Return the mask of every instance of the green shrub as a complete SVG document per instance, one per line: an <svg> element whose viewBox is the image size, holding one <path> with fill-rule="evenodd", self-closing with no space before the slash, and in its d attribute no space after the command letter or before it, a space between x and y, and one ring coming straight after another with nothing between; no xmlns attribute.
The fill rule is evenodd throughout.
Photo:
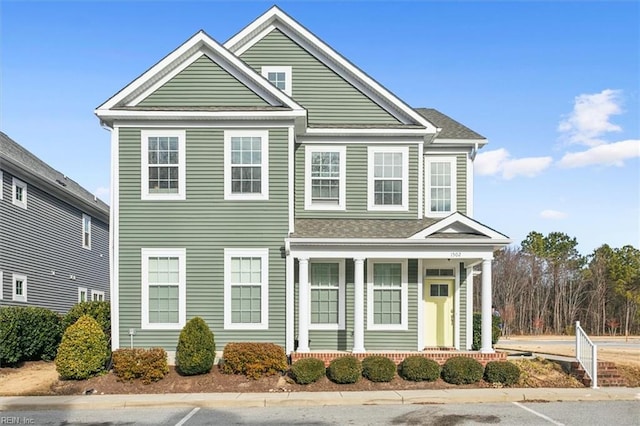
<svg viewBox="0 0 640 426"><path fill-rule="evenodd" d="M167 355L163 348L153 348L149 349L119 349L113 352L112 360L113 364L113 372L120 380L127 381L131 381L139 378L145 384L149 384L160 380L169 372L169 368L167 364Z"/></svg>
<svg viewBox="0 0 640 426"><path fill-rule="evenodd" d="M325 375L326 371L325 365L323 361L317 358L303 358L293 363L290 370L291 375L295 382L299 384L307 384L315 382Z"/></svg>
<svg viewBox="0 0 640 426"><path fill-rule="evenodd" d="M420 381L429 381L429 382L437 380L440 376L441 369L438 363L432 359L430 359L417 355L415 356L409 356L403 360L399 367L399 375L407 380L419 382Z"/></svg>
<svg viewBox="0 0 640 426"><path fill-rule="evenodd" d="M363 359L362 364L362 375L369 380L375 382L390 382L395 376L397 368L396 364L390 359L384 356L380 356L372 355L374 356L369 356Z"/></svg>
<svg viewBox="0 0 640 426"><path fill-rule="evenodd" d="M87 301L75 304L64 317L62 322L63 330L65 330L79 319L83 315L87 315L95 319L102 329L108 340L111 336L110 301Z"/></svg>
<svg viewBox="0 0 640 426"><path fill-rule="evenodd" d="M62 379L71 379L82 380L99 374L104 370L109 354L106 337L102 329L95 319L87 315L82 315L77 322L66 329L59 347L55 361L57 371Z"/></svg>
<svg viewBox="0 0 640 426"><path fill-rule="evenodd" d="M185 325L180 334L176 352L176 368L181 375L195 375L208 373L213 366L216 353L214 335L204 320L200 317L194 317Z"/></svg>
<svg viewBox="0 0 640 426"><path fill-rule="evenodd" d="M221 369L223 373L230 374L243 374L250 378L255 379L265 376L273 375L287 371L287 358L284 349L280 346L270 343L250 343L228 343L223 352L223 363Z"/></svg>
<svg viewBox="0 0 640 426"><path fill-rule="evenodd" d="M481 349L481 314L477 312L473 314L473 338L472 349L476 351ZM498 342L501 332L500 328L501 318L502 317L492 316L492 346Z"/></svg>
<svg viewBox="0 0 640 426"><path fill-rule="evenodd" d="M57 349L62 335L61 318L56 312L40 307L1 307L0 312L0 365L5 364L13 365L26 360L51 360L55 358Z"/></svg>
<svg viewBox="0 0 640 426"><path fill-rule="evenodd" d="M331 361L326 371L327 377L332 381L336 383L343 384L355 383L360 379L362 371L362 364L358 358L350 355L346 355L335 359Z"/></svg>
<svg viewBox="0 0 640 426"><path fill-rule="evenodd" d="M482 364L473 358L461 356L457 356L448 359L443 366L442 371L442 377L444 381L453 384L467 384L479 382L482 379L484 370Z"/></svg>
<svg viewBox="0 0 640 426"><path fill-rule="evenodd" d="M520 377L520 370L518 366L511 362L507 361L491 361L486 364L484 372L484 380L490 383L501 383L508 386L512 385L518 382Z"/></svg>

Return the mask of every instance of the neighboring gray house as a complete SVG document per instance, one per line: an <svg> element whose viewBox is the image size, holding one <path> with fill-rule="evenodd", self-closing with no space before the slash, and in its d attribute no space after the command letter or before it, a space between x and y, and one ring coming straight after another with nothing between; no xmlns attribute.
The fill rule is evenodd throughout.
<svg viewBox="0 0 640 426"><path fill-rule="evenodd" d="M0 131L0 306L40 306L62 313L66 312L80 300L109 300L109 207L68 177L52 168Z"/></svg>

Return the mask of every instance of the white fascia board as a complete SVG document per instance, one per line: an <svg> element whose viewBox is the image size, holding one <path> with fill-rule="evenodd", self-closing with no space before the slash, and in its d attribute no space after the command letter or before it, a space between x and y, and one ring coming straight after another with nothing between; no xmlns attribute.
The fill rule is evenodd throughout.
<svg viewBox="0 0 640 426"><path fill-rule="evenodd" d="M200 119L196 120L175 120L165 119L146 120L143 122L129 119L125 120L116 120L113 125L123 128L157 129L162 128L219 128L223 129L236 128L251 128L262 129L266 127L273 128L287 128L291 127L291 120L277 119L272 119L268 118L260 120L253 119L249 122L246 117L213 121Z"/></svg>
<svg viewBox="0 0 640 426"><path fill-rule="evenodd" d="M320 258L331 259L354 258L377 259L403 259L414 258L465 261L477 261L480 259L492 258L495 248L491 247L478 248L474 250L467 249L465 250L445 247L438 249L422 250L411 247L400 248L392 250L385 249L384 247L339 247L335 246L327 247L319 247L306 246L298 248L292 249L291 256L295 258Z"/></svg>
<svg viewBox="0 0 640 426"><path fill-rule="evenodd" d="M427 239L431 235L445 229L455 223L460 223L474 230L487 236L491 242L495 241L498 242L507 241L512 242L509 238L502 234L472 219L457 212L456 212L420 231L409 238L411 240ZM441 239L430 239L430 241L439 240Z"/></svg>
<svg viewBox="0 0 640 426"><path fill-rule="evenodd" d="M266 119L272 119L276 120L289 119L294 119L298 117L306 117L306 110L282 111L183 111L174 110L170 111L113 110L97 111L96 109L96 113L102 120L121 120L144 119L188 120L231 119L243 120Z"/></svg>
<svg viewBox="0 0 640 426"><path fill-rule="evenodd" d="M373 135L386 136L393 136L397 135L406 136L418 136L423 137L431 133L426 129L387 128L368 128L364 129L350 128L306 128L306 135L313 136L342 136L346 135L351 136L369 136Z"/></svg>
<svg viewBox="0 0 640 426"><path fill-rule="evenodd" d="M430 145L435 146L451 147L456 146L461 146L482 147L488 144L488 139L445 139L435 137Z"/></svg>
<svg viewBox="0 0 640 426"><path fill-rule="evenodd" d="M465 249L461 246L484 247L492 247L497 245L501 246L510 244L513 241L505 237L499 239L457 238L426 238L421 240L400 238L380 238L376 239L360 238L288 238L292 252L296 246L338 246L371 247L395 247L408 246L419 247L424 249L430 246L448 246L458 249Z"/></svg>

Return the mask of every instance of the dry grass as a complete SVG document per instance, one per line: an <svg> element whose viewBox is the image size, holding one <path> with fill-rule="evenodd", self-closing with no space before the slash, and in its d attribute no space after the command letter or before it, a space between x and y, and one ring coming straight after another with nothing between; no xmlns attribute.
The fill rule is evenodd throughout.
<svg viewBox="0 0 640 426"><path fill-rule="evenodd" d="M619 374L626 380L627 386L632 387L640 387L640 365L622 364L615 364Z"/></svg>
<svg viewBox="0 0 640 426"><path fill-rule="evenodd" d="M517 386L531 388L544 387L581 388L585 386L572 376L566 374L558 363L552 362L540 357L532 359L524 359L512 361L521 369L521 375Z"/></svg>

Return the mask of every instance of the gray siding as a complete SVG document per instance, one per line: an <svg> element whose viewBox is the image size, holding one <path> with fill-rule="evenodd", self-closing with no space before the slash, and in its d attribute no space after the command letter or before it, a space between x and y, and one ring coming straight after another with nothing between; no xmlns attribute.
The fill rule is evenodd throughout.
<svg viewBox="0 0 640 426"><path fill-rule="evenodd" d="M99 221L96 217L92 217L92 246L90 250L82 248L82 210L56 198L51 194L40 189L26 176L15 176L27 184L27 210L12 204L12 192L11 188L13 175L4 170L2 184L3 197L0 201L0 271L3 271L1 306L40 306L65 314L78 300L78 287L87 288L89 298L92 290L103 291L107 300L109 296L109 237L108 224ZM13 302L12 291L12 274L27 275L27 302Z"/></svg>
<svg viewBox="0 0 640 426"><path fill-rule="evenodd" d="M292 97L308 110L309 125L320 126L324 124L401 124L398 120L296 43L278 30L274 30L241 55L242 59L260 74L262 66L292 66Z"/></svg>

